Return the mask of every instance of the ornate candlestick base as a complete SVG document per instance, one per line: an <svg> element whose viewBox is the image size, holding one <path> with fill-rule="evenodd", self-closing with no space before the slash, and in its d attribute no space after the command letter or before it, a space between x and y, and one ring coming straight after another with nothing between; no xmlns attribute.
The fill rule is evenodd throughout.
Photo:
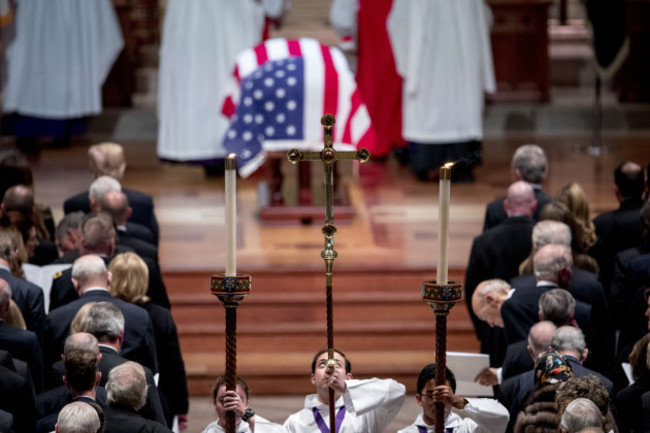
<svg viewBox="0 0 650 433"><path fill-rule="evenodd" d="M424 301L428 303L435 312L436 320L436 350L435 354L436 370L436 387L445 383L447 332L447 316L452 307L462 298L462 284L449 281L446 285L440 285L433 281L425 281L422 285L422 296ZM444 403L435 403L436 412L435 415L435 432L444 432Z"/></svg>
<svg viewBox="0 0 650 433"><path fill-rule="evenodd" d="M223 303L226 313L226 364L225 368L226 384L226 390L236 390L236 360L237 356L236 343L236 327L237 323L236 312L238 305L251 290L251 275L238 273L236 276L227 276L224 274L215 274L211 276L210 286L211 292L214 295ZM236 428L235 423L235 413L229 410L226 414L226 433L235 433Z"/></svg>

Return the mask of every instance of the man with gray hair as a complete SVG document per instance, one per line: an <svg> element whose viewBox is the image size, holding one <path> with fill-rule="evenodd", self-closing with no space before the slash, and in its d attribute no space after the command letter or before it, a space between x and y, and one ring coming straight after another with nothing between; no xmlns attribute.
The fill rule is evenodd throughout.
<svg viewBox="0 0 650 433"><path fill-rule="evenodd" d="M555 332L551 340L551 346L555 348L559 353L563 355L574 373L575 377L581 377L589 375L594 375L599 378L601 382L611 395L613 388L613 384L608 378L597 372L584 367L583 364L587 358L589 352L583 331L577 327L569 326L560 326Z"/></svg>
<svg viewBox="0 0 650 433"><path fill-rule="evenodd" d="M547 168L548 162L544 150L540 147L534 144L527 144L518 147L514 154L511 163L511 179L514 181L524 181L530 184L533 190L537 204L533 217L536 221L539 220L539 212L545 205L551 201L551 197L544 193L541 188L541 184L547 175ZM486 209L483 232L501 223L507 219L507 214L505 210L504 203L505 198L501 198L489 203Z"/></svg>
<svg viewBox="0 0 650 433"><path fill-rule="evenodd" d="M126 166L123 147L117 143L105 142L96 144L90 147L88 152L90 168L94 178L109 176L120 182ZM149 228L153 234L156 246L158 244L159 232L159 226L154 211L154 204L151 196L142 192L120 187L119 189L126 194L133 210L130 221L143 225ZM64 214L76 211L87 213L91 211L89 190L66 199L64 203Z"/></svg>
<svg viewBox="0 0 650 433"><path fill-rule="evenodd" d="M560 426L566 433L577 433L588 428L598 428L602 429L604 425L604 420L599 408L591 400L584 398L577 398L568 404L564 413L562 414Z"/></svg>
<svg viewBox="0 0 650 433"><path fill-rule="evenodd" d="M133 362L127 362L113 368L110 372L106 388L108 396L109 407L106 411L106 433L110 433L171 432L166 426L155 421L146 419L137 413L145 404L147 384L144 370L140 364Z"/></svg>
<svg viewBox="0 0 650 433"><path fill-rule="evenodd" d="M63 407L59 413L57 422L55 428L55 433L97 433L101 426L99 415L96 409L89 404L84 402L79 401L70 403Z"/></svg>
<svg viewBox="0 0 650 433"><path fill-rule="evenodd" d="M110 370L129 361L120 355L124 334L124 317L121 311L113 304L109 302L98 302L90 308L86 321L86 331L97 338L102 356L99 366L102 376L100 385L106 386ZM147 386L147 401L141 413L144 417L166 424L165 418L158 390L151 369L144 367Z"/></svg>
<svg viewBox="0 0 650 433"><path fill-rule="evenodd" d="M65 215L61 220L57 226L55 236L55 240L60 258L70 254L76 253L78 257L78 249L80 248L82 236L81 229L81 222L84 216L84 212L77 211ZM52 263L63 263L63 261L56 260Z"/></svg>
<svg viewBox="0 0 650 433"><path fill-rule="evenodd" d="M82 239L79 251L80 255L94 254L101 257L107 266L118 251L123 252L133 250L130 248L117 245L116 232L113 221L109 215L101 213L87 215L82 219L81 226ZM54 279L50 296L50 311L79 298L72 282L71 269L67 269L54 275ZM169 308L170 304L160 270L154 259L145 256L141 258L146 262L149 273L149 284L147 294L151 301L165 308Z"/></svg>
<svg viewBox="0 0 650 433"><path fill-rule="evenodd" d="M69 332L70 324L82 305L91 302L98 302L107 301L115 305L124 315L125 322L124 337L122 347L122 355L129 359L135 360L157 372L157 363L155 342L151 320L147 312L142 308L113 297L108 290L110 276L103 259L95 255L84 255L75 261L71 273L72 281L80 298L49 312L46 323L46 354L50 364L56 360L63 347L64 341Z"/></svg>

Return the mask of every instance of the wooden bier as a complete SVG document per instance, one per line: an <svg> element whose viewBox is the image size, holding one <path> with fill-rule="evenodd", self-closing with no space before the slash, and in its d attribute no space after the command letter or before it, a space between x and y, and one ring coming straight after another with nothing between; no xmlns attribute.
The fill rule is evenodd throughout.
<svg viewBox="0 0 650 433"><path fill-rule="evenodd" d="M487 96L489 101L500 102L547 102L549 98L550 76L548 24L548 9L553 0L487 0L493 14L493 24L491 34L491 40L497 88L496 94Z"/></svg>

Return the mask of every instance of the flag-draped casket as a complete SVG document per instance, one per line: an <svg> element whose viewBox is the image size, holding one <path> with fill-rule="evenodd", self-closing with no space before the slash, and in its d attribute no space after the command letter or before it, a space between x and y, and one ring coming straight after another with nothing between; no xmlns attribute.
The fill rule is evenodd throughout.
<svg viewBox="0 0 650 433"><path fill-rule="evenodd" d="M323 45L313 39L305 38L293 41L276 37L243 52L238 56L233 74L233 87L223 106L223 113L231 117L231 124L224 139L224 146L228 152L236 153L240 176L247 177L264 162L266 150L287 150L291 148L308 149L322 148L323 131L320 121L323 114L332 113L337 119L333 134L335 149L370 147L374 140L370 119L344 55L336 48Z"/></svg>

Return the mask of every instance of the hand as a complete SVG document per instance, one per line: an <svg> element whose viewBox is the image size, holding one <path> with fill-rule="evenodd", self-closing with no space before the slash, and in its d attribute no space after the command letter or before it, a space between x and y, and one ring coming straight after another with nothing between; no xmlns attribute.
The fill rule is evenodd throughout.
<svg viewBox="0 0 650 433"><path fill-rule="evenodd" d="M189 422L189 418L188 414L177 414L176 416L177 418L179 431L184 431L188 426Z"/></svg>
<svg viewBox="0 0 650 433"><path fill-rule="evenodd" d="M346 391L347 387L345 380L346 376L344 370L339 368L335 368L333 369L327 369L324 377L326 381L327 386L337 392L342 394Z"/></svg>
<svg viewBox="0 0 650 433"><path fill-rule="evenodd" d="M240 397L234 390L226 391L223 401L223 408L227 411L233 411L236 418L241 418L246 408Z"/></svg>
<svg viewBox="0 0 650 433"><path fill-rule="evenodd" d="M485 368L474 378L474 382L476 382L483 386L491 386L498 385L497 368Z"/></svg>
<svg viewBox="0 0 650 433"><path fill-rule="evenodd" d="M461 397L454 394L450 386L446 385L439 385L434 388L433 396L433 403L442 403L448 406L455 407L459 409L463 409L467 403L465 399Z"/></svg>

